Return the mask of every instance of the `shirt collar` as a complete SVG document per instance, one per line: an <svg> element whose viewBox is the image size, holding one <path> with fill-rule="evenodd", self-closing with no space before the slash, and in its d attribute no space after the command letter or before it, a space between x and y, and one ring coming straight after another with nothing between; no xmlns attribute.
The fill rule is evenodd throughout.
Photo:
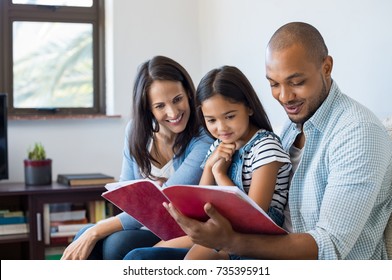
<svg viewBox="0 0 392 280"><path fill-rule="evenodd" d="M304 130L306 130L311 127L313 127L319 130L320 131L324 131L324 129L327 124L326 120L330 116L331 112L331 108L336 99L340 94L340 91L337 85L333 80L331 86L331 87L327 97L317 110L310 119L305 122L304 125Z"/></svg>

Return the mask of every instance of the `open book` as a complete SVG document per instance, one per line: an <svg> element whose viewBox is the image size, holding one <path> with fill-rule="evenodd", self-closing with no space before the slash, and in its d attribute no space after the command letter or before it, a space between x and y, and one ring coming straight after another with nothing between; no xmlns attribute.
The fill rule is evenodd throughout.
<svg viewBox="0 0 392 280"><path fill-rule="evenodd" d="M162 205L163 202L171 203L185 216L202 221L206 221L208 217L204 211L204 205L208 202L212 204L217 210L221 214L229 220L234 230L238 232L249 233L272 234L283 234L288 233L283 229L275 224L273 220L252 200L242 191L238 187L232 186L207 186L185 185L178 185L162 188L152 181L141 179L143 180L126 181L108 184L105 186L108 191L104 192L102 196L133 217L163 240L167 240L185 235L183 231Z"/></svg>

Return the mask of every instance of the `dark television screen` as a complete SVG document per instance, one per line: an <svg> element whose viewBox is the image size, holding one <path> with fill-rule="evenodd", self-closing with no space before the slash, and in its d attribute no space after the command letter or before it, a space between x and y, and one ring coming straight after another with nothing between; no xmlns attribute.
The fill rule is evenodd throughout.
<svg viewBox="0 0 392 280"><path fill-rule="evenodd" d="M8 179L8 153L7 132L7 98L6 94L4 94L0 93L0 180L3 179Z"/></svg>

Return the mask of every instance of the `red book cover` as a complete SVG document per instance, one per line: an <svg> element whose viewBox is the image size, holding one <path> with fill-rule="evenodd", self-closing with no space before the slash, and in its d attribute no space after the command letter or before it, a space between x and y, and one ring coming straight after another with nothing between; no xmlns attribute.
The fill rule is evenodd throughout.
<svg viewBox="0 0 392 280"><path fill-rule="evenodd" d="M130 181L107 184L105 187L109 190L101 195L120 209L133 217L149 229L155 234L163 240L167 240L185 235L183 231L163 206L163 202L169 202L168 198L163 194L160 187L156 185L151 181L147 180L138 180L134 181Z"/></svg>
<svg viewBox="0 0 392 280"><path fill-rule="evenodd" d="M234 186L198 186L184 185L170 186L163 189L148 180L138 180L109 184L107 185L108 191L101 195L132 216L162 239L165 240L181 236L185 234L174 220L162 205L162 202L170 202L183 214L189 217L205 222L208 218L204 211L204 207L205 203L209 202L225 217L229 220L234 230L245 233L274 234L283 234L288 233L283 229L275 224L265 212L252 200L243 192L238 188Z"/></svg>

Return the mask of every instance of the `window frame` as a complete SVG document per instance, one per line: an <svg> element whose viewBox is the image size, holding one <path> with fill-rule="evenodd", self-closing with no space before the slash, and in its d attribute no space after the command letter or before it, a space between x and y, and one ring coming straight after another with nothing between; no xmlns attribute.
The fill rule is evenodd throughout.
<svg viewBox="0 0 392 280"><path fill-rule="evenodd" d="M8 112L10 117L59 115L60 116L68 115L72 116L77 115L102 115L106 113L105 82L105 43L104 0L94 0L91 7L50 6L46 5L13 4L11 0L0 0L0 41L4 42L2 48L0 55L0 74L0 92L5 92L8 96ZM74 107L64 108L14 108L13 99L13 35L12 31L13 21L53 22L76 23L91 23L93 31L93 106L88 108L78 108Z"/></svg>

